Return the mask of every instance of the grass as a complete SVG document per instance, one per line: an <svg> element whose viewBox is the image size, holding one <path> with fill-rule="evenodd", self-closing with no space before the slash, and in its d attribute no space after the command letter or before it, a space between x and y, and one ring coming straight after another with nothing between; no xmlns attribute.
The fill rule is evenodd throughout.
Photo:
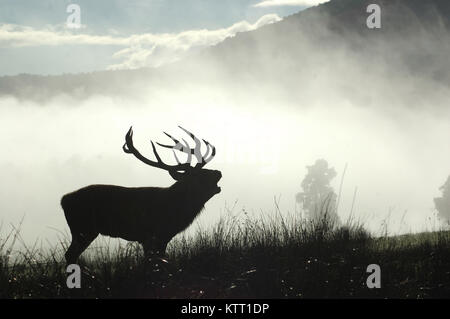
<svg viewBox="0 0 450 319"><path fill-rule="evenodd" d="M450 233L444 231L392 237L372 237L362 226L350 223L345 226L335 226L325 218L315 222L307 222L296 217L284 218L278 216L255 219L245 215L237 217L227 216L208 229L199 228L195 234L176 237L169 246L167 259L154 258L148 262L144 262L141 247L135 243L121 244L114 248L107 245L91 249L91 253L83 256L80 261L82 276L80 289L68 289L66 285L67 275L63 255L68 240L63 238L57 247L40 249L35 246L18 251L13 248L21 241L19 227L0 239L0 298L446 298L450 297ZM369 274L365 270L369 264L378 264L381 268L381 289L367 289L366 281Z"/></svg>

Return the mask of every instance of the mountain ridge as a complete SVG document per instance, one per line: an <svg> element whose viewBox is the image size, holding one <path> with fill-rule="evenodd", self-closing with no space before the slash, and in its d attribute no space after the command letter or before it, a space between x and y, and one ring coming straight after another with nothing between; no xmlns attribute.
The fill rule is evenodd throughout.
<svg viewBox="0 0 450 319"><path fill-rule="evenodd" d="M450 33L450 1L442 0L423 1L419 0L333 0L326 3L309 8L284 18L279 22L264 26L254 31L240 33L183 60L158 68L144 68L132 70L104 71L66 75L46 76L25 74L0 77L0 96L13 96L22 99L45 99L50 96L63 94L74 95L81 98L95 94L126 94L137 88L141 89L153 81L157 83L182 79L192 81L191 73L206 79L211 76L204 71L212 65L231 79L261 71L261 64L266 65L275 60L295 65L297 56L301 56L303 63L309 63L304 48L312 45L322 52L336 52L344 47L362 51L361 57L369 61L388 51L395 51L401 42L403 52L396 58L406 65L413 65L413 72L420 74L430 72L432 77L445 82L449 81L448 70L439 68L439 63L443 57L427 48L426 41L436 40L442 42L441 37L448 37ZM382 28L377 30L368 29L364 24L369 14L366 12L367 4L376 3L380 5L382 14ZM421 61L425 59L433 59L435 55L440 57L431 70L422 71ZM282 71L273 70L269 67L263 77ZM197 67L199 61L211 61L204 67ZM301 68L301 62L292 68ZM411 40L409 47L405 40ZM420 43L423 38L426 44ZM191 62L193 66L185 66Z"/></svg>

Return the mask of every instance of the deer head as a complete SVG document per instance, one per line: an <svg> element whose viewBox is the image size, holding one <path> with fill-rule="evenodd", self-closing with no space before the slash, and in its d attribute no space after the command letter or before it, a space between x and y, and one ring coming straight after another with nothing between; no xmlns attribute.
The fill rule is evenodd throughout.
<svg viewBox="0 0 450 319"><path fill-rule="evenodd" d="M169 134L164 132L174 143L174 145L167 145L156 142L160 147L171 149L177 164L173 165L169 165L163 162L157 151L153 140L151 144L156 161L146 158L134 147L133 140L133 130L131 126L126 136L123 148L124 152L132 154L142 162L150 166L159 168L167 171L173 179L178 182L171 187L176 187L182 189L187 195L197 195L192 198L197 198L204 203L222 190L217 184L222 176L221 171L202 168L215 157L216 151L215 147L205 140L202 140L206 146L206 152L202 156L201 148L202 144L200 140L192 133L180 126L178 127L189 135L196 145L192 149L188 143L183 137L181 142ZM176 151L187 154L186 162L182 163L177 156ZM195 157L197 163L192 167L192 157Z"/></svg>

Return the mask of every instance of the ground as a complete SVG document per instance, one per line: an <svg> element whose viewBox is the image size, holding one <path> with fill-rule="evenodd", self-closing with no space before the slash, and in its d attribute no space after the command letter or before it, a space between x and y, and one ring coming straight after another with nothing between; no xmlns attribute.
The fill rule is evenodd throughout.
<svg viewBox="0 0 450 319"><path fill-rule="evenodd" d="M106 247L94 248L79 261L81 273L81 289L68 289L66 283L68 274L62 258L67 241L63 240L57 247L43 251L29 248L12 258L11 237L4 236L0 243L0 298L215 298L450 298L450 232L444 231L397 236L376 237L366 232L362 226L334 226L325 221L314 225L305 221L279 219L267 220L258 220L227 218L208 230L199 230L195 235L178 237L170 243L167 256L145 261L139 244L131 243L112 249ZM372 274L367 272L367 265L379 264L381 288L368 289L367 278Z"/></svg>

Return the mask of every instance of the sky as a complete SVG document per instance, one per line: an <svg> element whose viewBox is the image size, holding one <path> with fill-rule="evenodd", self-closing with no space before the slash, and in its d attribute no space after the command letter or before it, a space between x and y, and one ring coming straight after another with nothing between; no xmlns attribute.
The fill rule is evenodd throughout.
<svg viewBox="0 0 450 319"><path fill-rule="evenodd" d="M179 59L194 50L216 44L238 32L254 30L266 24L274 22L325 0L226 0L134 0L94 1L85 0L69 1L44 0L40 1L20 0L0 0L0 75L14 75L24 73L47 75L69 73L78 73L112 69L132 69L142 67L156 67ZM75 12L67 8L72 4L78 5L80 10L80 28L71 28L67 26L68 18Z"/></svg>

